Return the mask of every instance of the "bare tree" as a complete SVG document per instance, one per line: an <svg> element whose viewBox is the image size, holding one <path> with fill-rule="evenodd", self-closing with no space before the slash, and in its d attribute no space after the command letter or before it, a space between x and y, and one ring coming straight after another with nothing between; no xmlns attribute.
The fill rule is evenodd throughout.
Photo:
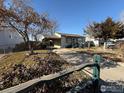
<svg viewBox="0 0 124 93"><path fill-rule="evenodd" d="M37 25L32 26L33 28L31 33L34 38L35 41L38 41L38 37L36 36L41 35L52 35L56 32L58 27L57 28L57 23L54 21L52 21L51 26L50 28L46 27L45 28L41 26ZM46 17L45 19L47 19Z"/></svg>
<svg viewBox="0 0 124 93"><path fill-rule="evenodd" d="M8 7L2 6L0 8L0 17L2 20L2 21L6 22L8 26L10 26L16 30L23 38L24 42L28 45L29 49L31 52L32 54L32 49L29 38L29 34L30 30L32 27L32 25L36 25L43 28L44 29L51 29L52 27L52 22L45 18L41 16L33 10L33 8L27 5L26 6L25 0L12 0L11 4L9 8ZM2 0L1 2L3 3Z"/></svg>

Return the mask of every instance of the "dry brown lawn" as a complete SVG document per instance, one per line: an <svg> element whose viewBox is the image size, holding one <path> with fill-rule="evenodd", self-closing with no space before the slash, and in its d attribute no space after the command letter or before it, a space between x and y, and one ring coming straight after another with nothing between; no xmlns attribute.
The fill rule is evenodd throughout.
<svg viewBox="0 0 124 93"><path fill-rule="evenodd" d="M70 50L72 51L83 52L87 53L91 55L98 54L107 59L109 59L116 62L124 62L124 53L123 55L124 51L124 47L116 49L105 49L104 51L103 47L94 47L90 48L83 48L85 49L79 48L73 48L69 49ZM66 51L66 49L64 50ZM68 51L68 48L67 50Z"/></svg>
<svg viewBox="0 0 124 93"><path fill-rule="evenodd" d="M5 73L6 72L16 64L22 64L28 68L29 68L35 65L36 63L35 57L36 58L44 59L47 55L48 57L48 51L46 50L38 50L34 52L38 53L33 55L27 56L26 55L27 51L19 52L11 53L6 55L0 59L0 75L4 72ZM53 57L60 59L60 57L56 55L53 55Z"/></svg>

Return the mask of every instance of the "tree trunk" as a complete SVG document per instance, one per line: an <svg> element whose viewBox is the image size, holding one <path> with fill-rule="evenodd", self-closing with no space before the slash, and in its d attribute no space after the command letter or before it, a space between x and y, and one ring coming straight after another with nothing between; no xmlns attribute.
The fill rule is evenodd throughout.
<svg viewBox="0 0 124 93"><path fill-rule="evenodd" d="M26 48L27 44L27 41L25 37L23 37L24 43L24 48L25 52L27 49L27 46Z"/></svg>
<svg viewBox="0 0 124 93"><path fill-rule="evenodd" d="M34 54L33 49L30 42L29 37L27 37L27 40L28 48L30 52L30 54L33 54L33 52Z"/></svg>
<svg viewBox="0 0 124 93"><path fill-rule="evenodd" d="M32 47L27 33L26 32L25 30L25 35L27 40L26 44L27 43L29 51L30 51L30 55L31 54L35 53L33 52L33 48Z"/></svg>
<svg viewBox="0 0 124 93"><path fill-rule="evenodd" d="M34 38L36 42L38 41L37 37L38 36L34 35Z"/></svg>
<svg viewBox="0 0 124 93"><path fill-rule="evenodd" d="M23 37L24 42L26 45L26 41L27 42L25 37Z"/></svg>
<svg viewBox="0 0 124 93"><path fill-rule="evenodd" d="M90 48L91 44L90 45L90 40L88 43L88 48Z"/></svg>

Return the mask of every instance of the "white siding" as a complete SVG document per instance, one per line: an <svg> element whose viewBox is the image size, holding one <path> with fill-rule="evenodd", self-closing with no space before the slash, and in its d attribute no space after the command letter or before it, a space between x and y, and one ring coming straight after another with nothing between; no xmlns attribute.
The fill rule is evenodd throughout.
<svg viewBox="0 0 124 93"><path fill-rule="evenodd" d="M12 31L0 31L0 49L2 49L13 48L15 45L20 43L24 41L23 40L21 36L16 32Z"/></svg>
<svg viewBox="0 0 124 93"><path fill-rule="evenodd" d="M37 34L37 39L38 41L42 41L44 38L44 36L40 34L38 36Z"/></svg>
<svg viewBox="0 0 124 93"><path fill-rule="evenodd" d="M86 34L86 39L84 40L88 41L92 41L95 45L95 46L99 46L100 43L99 40L94 38L94 37L87 35Z"/></svg>
<svg viewBox="0 0 124 93"><path fill-rule="evenodd" d="M61 34L60 34L56 32L55 31L55 35L61 38Z"/></svg>
<svg viewBox="0 0 124 93"><path fill-rule="evenodd" d="M65 48L66 44L66 38L62 36L61 39L61 47L64 48Z"/></svg>

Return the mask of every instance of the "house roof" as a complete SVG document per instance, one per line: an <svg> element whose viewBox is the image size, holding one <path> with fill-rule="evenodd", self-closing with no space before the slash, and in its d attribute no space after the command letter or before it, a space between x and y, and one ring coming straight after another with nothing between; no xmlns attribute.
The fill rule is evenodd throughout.
<svg viewBox="0 0 124 93"><path fill-rule="evenodd" d="M58 33L62 35L62 36L69 37L75 37L80 38L78 37L83 37L83 36L76 34L72 34L62 33Z"/></svg>
<svg viewBox="0 0 124 93"><path fill-rule="evenodd" d="M56 32L62 36L67 37L79 38L83 38L83 36L75 34L71 34L61 33ZM52 35L45 35L43 36L47 39L60 39L62 38L54 34Z"/></svg>
<svg viewBox="0 0 124 93"><path fill-rule="evenodd" d="M55 35L45 35L47 36L43 36L47 39L60 39L62 38Z"/></svg>

